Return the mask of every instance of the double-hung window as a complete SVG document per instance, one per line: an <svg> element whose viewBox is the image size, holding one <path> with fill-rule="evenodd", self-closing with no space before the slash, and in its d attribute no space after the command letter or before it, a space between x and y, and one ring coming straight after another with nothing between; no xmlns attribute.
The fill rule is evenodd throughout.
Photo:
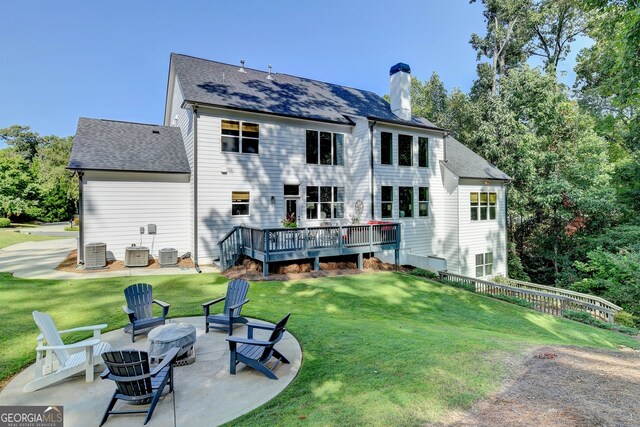
<svg viewBox="0 0 640 427"><path fill-rule="evenodd" d="M306 202L307 219L321 219L344 218L344 203L345 194L344 187L319 186L306 186Z"/></svg>
<svg viewBox="0 0 640 427"><path fill-rule="evenodd" d="M221 125L221 151L226 152L232 152L250 154L259 154L259 125L254 123L226 120L222 120Z"/></svg>
<svg viewBox="0 0 640 427"><path fill-rule="evenodd" d="M418 137L418 167L428 167L428 138L424 137Z"/></svg>
<svg viewBox="0 0 640 427"><path fill-rule="evenodd" d="M413 217L413 194L414 190L413 187L399 187L399 213L400 217Z"/></svg>
<svg viewBox="0 0 640 427"><path fill-rule="evenodd" d="M321 132L313 130L306 130L306 163L310 164L333 165L344 165L344 134L327 132Z"/></svg>
<svg viewBox="0 0 640 427"><path fill-rule="evenodd" d="M413 166L413 137L410 135L398 134L398 166Z"/></svg>
<svg viewBox="0 0 640 427"><path fill-rule="evenodd" d="M476 272L476 277L480 277L489 276L493 273L493 252L487 252L489 253L478 254L475 256Z"/></svg>
<svg viewBox="0 0 640 427"><path fill-rule="evenodd" d="M392 218L393 214L393 186L381 186L381 218Z"/></svg>
<svg viewBox="0 0 640 427"><path fill-rule="evenodd" d="M250 196L250 192L242 191L233 191L231 196L232 208L232 216L249 216Z"/></svg>
<svg viewBox="0 0 640 427"><path fill-rule="evenodd" d="M386 165L393 165L393 150L392 133L386 132L381 132L381 164Z"/></svg>
<svg viewBox="0 0 640 427"><path fill-rule="evenodd" d="M470 195L470 217L472 221L483 220L496 220L497 204L497 194L494 192L472 192Z"/></svg>
<svg viewBox="0 0 640 427"><path fill-rule="evenodd" d="M429 214L429 187L419 187L419 204L418 217L427 217Z"/></svg>

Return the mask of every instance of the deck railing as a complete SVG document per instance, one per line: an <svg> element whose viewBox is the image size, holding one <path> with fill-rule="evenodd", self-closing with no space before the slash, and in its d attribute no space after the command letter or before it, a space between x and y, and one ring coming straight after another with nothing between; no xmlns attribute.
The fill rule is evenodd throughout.
<svg viewBox="0 0 640 427"><path fill-rule="evenodd" d="M394 223L340 226L326 226L299 228L258 228L241 226L235 227L224 236L218 243L220 255L220 269L225 270L235 264L241 254L258 259L266 263L268 269L268 262L289 259L317 258L321 256L333 256L351 254L359 254L385 249L396 249L396 262L397 264L400 239L400 224Z"/></svg>
<svg viewBox="0 0 640 427"><path fill-rule="evenodd" d="M520 298L530 302L533 308L541 312L561 316L564 310L572 310L589 312L594 318L608 322L613 324L615 312L622 310L613 304L600 298L580 293L581 299L569 294L558 292L549 292L546 286L540 289L544 285L531 286L530 288L507 285L441 271L439 274L441 279L473 285L476 292L494 295L500 294L507 296ZM589 300L595 298L608 304L595 304Z"/></svg>

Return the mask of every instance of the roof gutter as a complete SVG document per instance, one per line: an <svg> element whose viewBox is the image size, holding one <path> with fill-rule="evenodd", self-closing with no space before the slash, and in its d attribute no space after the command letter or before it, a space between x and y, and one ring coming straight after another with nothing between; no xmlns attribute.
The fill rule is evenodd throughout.
<svg viewBox="0 0 640 427"><path fill-rule="evenodd" d="M450 132L446 129L435 126L422 125L417 123L415 123L399 120L386 119L373 116L367 116L367 119L370 120L376 121L381 123L385 123L414 128L417 128L430 130L443 132L447 133Z"/></svg>

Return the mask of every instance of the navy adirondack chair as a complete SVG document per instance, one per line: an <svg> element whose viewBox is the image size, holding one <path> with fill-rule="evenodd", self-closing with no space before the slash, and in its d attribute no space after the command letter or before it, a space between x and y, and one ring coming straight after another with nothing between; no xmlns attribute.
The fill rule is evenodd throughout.
<svg viewBox="0 0 640 427"><path fill-rule="evenodd" d="M249 321L241 315L242 306L250 301L246 297L249 287L249 283L241 279L237 279L230 282L228 285L226 296L201 304L204 310L205 320L205 328L207 333L212 328L227 330L230 337L232 334L234 324L245 324ZM210 314L210 308L211 306L224 300L224 306L221 314Z"/></svg>
<svg viewBox="0 0 640 427"><path fill-rule="evenodd" d="M116 383L116 389L99 426L104 424L110 414L124 414L147 413L144 423L146 425L151 417L165 386L169 385L169 393L173 392L173 365L180 348L174 347L167 354L159 365L151 372L148 353L134 350L112 351L103 353L102 357L107 369L101 374L101 378L112 380ZM113 410L118 399L134 404L149 404L148 409Z"/></svg>
<svg viewBox="0 0 640 427"><path fill-rule="evenodd" d="M277 380L276 375L272 372L280 362L287 363L291 363L280 353L274 347L282 338L286 330L285 327L291 313L289 313L275 325L269 325L252 323L248 323L248 334L247 338L232 337L227 338L230 348L230 374L236 375L236 364L243 363L259 371L271 379ZM257 329L272 330L271 336L267 341L257 340L253 338L253 329ZM271 370L266 365L272 358L278 359Z"/></svg>
<svg viewBox="0 0 640 427"><path fill-rule="evenodd" d="M135 335L142 333L151 328L165 324L166 317L169 311L171 305L159 300L153 299L152 287L150 284L141 283L131 285L124 290L127 305L121 307L129 317L130 324L125 327L125 332L131 332L132 338L132 342L135 342ZM162 315L154 317L152 307L154 303L162 307Z"/></svg>

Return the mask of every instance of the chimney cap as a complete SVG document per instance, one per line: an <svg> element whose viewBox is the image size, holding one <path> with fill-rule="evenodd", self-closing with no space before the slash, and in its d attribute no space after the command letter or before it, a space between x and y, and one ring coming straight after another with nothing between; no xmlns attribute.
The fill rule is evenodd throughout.
<svg viewBox="0 0 640 427"><path fill-rule="evenodd" d="M410 74L411 72L410 66L408 64L402 63L401 62L391 67L390 71L390 75L396 74L398 72L404 72Z"/></svg>

